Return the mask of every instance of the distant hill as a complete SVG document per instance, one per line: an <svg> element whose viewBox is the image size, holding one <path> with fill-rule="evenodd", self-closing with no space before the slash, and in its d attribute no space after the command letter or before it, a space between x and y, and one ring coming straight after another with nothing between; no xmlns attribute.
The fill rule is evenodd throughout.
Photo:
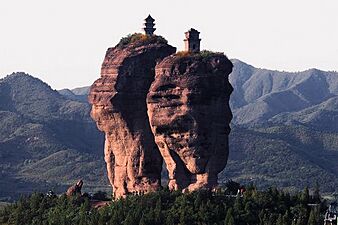
<svg viewBox="0 0 338 225"><path fill-rule="evenodd" d="M288 126L283 125L268 127L251 129L234 127L230 135L230 154L228 164L224 171L219 175L222 181L231 178L242 183L252 183L261 188L266 188L272 185L281 188L286 188L292 191L301 189L307 186L314 188L318 182L323 192L332 192L337 191L338 183L338 133L326 132L315 130L299 125L292 125Z"/></svg>
<svg viewBox="0 0 338 225"><path fill-rule="evenodd" d="M325 117L327 126L331 122L337 122L337 111L338 107L336 103L338 95L338 72L326 72L315 69L294 73L275 71L256 68L238 60L232 60L234 65L233 73L230 76L230 83L234 86L234 91L231 97L231 104L234 115L233 123L237 125L254 126L271 123L277 124L284 123L305 123L315 125L316 121L319 122L324 118L318 118L324 114L330 117ZM317 112L314 114L306 115L311 112Z"/></svg>
<svg viewBox="0 0 338 225"><path fill-rule="evenodd" d="M107 185L104 173L102 152L103 146L103 135L97 131L96 126L89 116L90 106L86 103L69 100L52 89L45 83L29 75L22 73L13 73L0 81L0 193L0 197L18 195L28 190L43 190L69 184L82 177L91 185Z"/></svg>
<svg viewBox="0 0 338 225"><path fill-rule="evenodd" d="M72 100L84 102L88 103L87 102L87 98L89 91L89 86L85 87L77 88L70 90L71 89L66 89L58 90L59 94L60 94L69 99Z"/></svg>

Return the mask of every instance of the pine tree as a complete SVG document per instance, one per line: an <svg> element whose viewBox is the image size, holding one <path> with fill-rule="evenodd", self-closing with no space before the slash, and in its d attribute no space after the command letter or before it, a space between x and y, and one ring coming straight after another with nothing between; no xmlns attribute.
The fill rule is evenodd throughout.
<svg viewBox="0 0 338 225"><path fill-rule="evenodd" d="M242 206L242 200L240 196L238 195L236 198L234 205L234 212L235 214L240 215L243 207Z"/></svg>
<svg viewBox="0 0 338 225"><path fill-rule="evenodd" d="M128 214L124 222L123 221L123 225L135 225L135 221L136 222L131 213L128 213Z"/></svg>
<svg viewBox="0 0 338 225"><path fill-rule="evenodd" d="M258 217L259 215L259 225L264 225L264 223L265 213L263 209L262 209L259 214Z"/></svg>
<svg viewBox="0 0 338 225"><path fill-rule="evenodd" d="M286 225L287 225L291 224L291 220L288 209L283 216L283 223Z"/></svg>
<svg viewBox="0 0 338 225"><path fill-rule="evenodd" d="M154 210L155 218L154 218L156 223L158 224L162 224L162 203L161 198L158 198L157 202L156 203L155 209Z"/></svg>
<svg viewBox="0 0 338 225"><path fill-rule="evenodd" d="M316 185L313 195L313 199L314 203L315 203L317 204L321 202L320 189L320 187L317 181Z"/></svg>
<svg viewBox="0 0 338 225"><path fill-rule="evenodd" d="M166 217L166 223L164 224L169 225L174 225L174 219L171 213L168 213Z"/></svg>
<svg viewBox="0 0 338 225"><path fill-rule="evenodd" d="M276 222L276 225L284 225L283 221L282 216L283 215L279 214Z"/></svg>
<svg viewBox="0 0 338 225"><path fill-rule="evenodd" d="M307 225L317 225L315 213L313 209L311 209Z"/></svg>
<svg viewBox="0 0 338 225"><path fill-rule="evenodd" d="M301 199L300 200L303 204L307 204L309 202L310 196L308 187L306 187L303 191L301 195Z"/></svg>
<svg viewBox="0 0 338 225"><path fill-rule="evenodd" d="M142 215L141 219L139 223L139 225L146 225L146 222L143 215Z"/></svg>
<svg viewBox="0 0 338 225"><path fill-rule="evenodd" d="M234 225L235 223L233 215L233 209L231 208L230 207L227 211L226 217L225 218L224 225Z"/></svg>
<svg viewBox="0 0 338 225"><path fill-rule="evenodd" d="M186 217L185 210L183 210L180 215L180 220L179 218L180 225L186 225Z"/></svg>
<svg viewBox="0 0 338 225"><path fill-rule="evenodd" d="M233 217L232 215L229 219L228 223L226 224L229 225L235 225L235 222Z"/></svg>

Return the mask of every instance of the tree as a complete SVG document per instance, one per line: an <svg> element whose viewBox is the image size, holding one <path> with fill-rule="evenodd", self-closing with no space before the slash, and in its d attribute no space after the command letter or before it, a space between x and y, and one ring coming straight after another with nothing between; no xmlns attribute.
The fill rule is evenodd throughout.
<svg viewBox="0 0 338 225"><path fill-rule="evenodd" d="M224 225L235 225L235 223L233 215L233 209L231 208L230 207L227 211L226 217L225 218Z"/></svg>
<svg viewBox="0 0 338 225"><path fill-rule="evenodd" d="M242 206L242 198L238 195L236 198L234 205L234 212L238 215L240 215L243 207Z"/></svg>
<svg viewBox="0 0 338 225"><path fill-rule="evenodd" d="M313 194L313 198L312 196L314 203L315 203L317 204L321 202L320 189L320 187L317 181L316 186Z"/></svg>
<svg viewBox="0 0 338 225"><path fill-rule="evenodd" d="M134 222L136 222L134 217L133 217L131 213L128 213L126 218L124 222L123 221L123 225L135 225L136 223Z"/></svg>
<svg viewBox="0 0 338 225"><path fill-rule="evenodd" d="M161 198L158 198L157 202L156 203L155 209L154 210L155 218L154 218L156 223L159 224L163 223L162 222L162 203Z"/></svg>
<svg viewBox="0 0 338 225"><path fill-rule="evenodd" d="M307 204L309 202L310 196L308 187L306 187L303 191L301 195L300 200L303 204Z"/></svg>
<svg viewBox="0 0 338 225"><path fill-rule="evenodd" d="M286 210L285 214L283 216L283 223L286 225L287 225L291 224L291 220L290 215L288 210Z"/></svg>
<svg viewBox="0 0 338 225"><path fill-rule="evenodd" d="M279 214L276 222L276 225L284 225L283 221L282 216L283 215Z"/></svg>
<svg viewBox="0 0 338 225"><path fill-rule="evenodd" d="M139 225L146 225L146 222L143 215L142 215L141 219L139 223Z"/></svg>
<svg viewBox="0 0 338 225"><path fill-rule="evenodd" d="M174 219L171 213L169 213L168 215L167 213L166 219L166 223L164 224L169 225L174 225Z"/></svg>
<svg viewBox="0 0 338 225"><path fill-rule="evenodd" d="M314 211L315 210L311 209L307 225L317 225Z"/></svg>

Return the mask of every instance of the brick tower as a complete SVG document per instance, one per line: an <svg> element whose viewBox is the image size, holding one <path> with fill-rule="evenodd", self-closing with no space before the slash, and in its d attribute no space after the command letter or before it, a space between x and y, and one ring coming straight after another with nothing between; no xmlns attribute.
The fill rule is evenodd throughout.
<svg viewBox="0 0 338 225"><path fill-rule="evenodd" d="M184 39L185 45L185 51L194 52L192 53L200 52L200 43L201 39L199 37L200 32L192 28L189 31L185 32L186 39Z"/></svg>

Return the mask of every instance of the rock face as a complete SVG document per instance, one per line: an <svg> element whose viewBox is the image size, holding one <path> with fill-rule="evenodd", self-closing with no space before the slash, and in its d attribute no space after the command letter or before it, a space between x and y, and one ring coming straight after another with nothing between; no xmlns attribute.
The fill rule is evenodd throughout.
<svg viewBox="0 0 338 225"><path fill-rule="evenodd" d="M191 191L202 188L212 188L216 186L218 173L226 166L228 155L228 137L230 130L229 124L232 118L232 114L229 105L229 98L233 89L228 80L228 76L231 72L233 65L225 55L217 53L199 53L195 54L178 54L167 57L156 66L156 75L147 97L148 115L155 140L164 159L169 173L169 189L174 190L181 189Z"/></svg>
<svg viewBox="0 0 338 225"><path fill-rule="evenodd" d="M160 180L162 164L162 159L151 131L147 114L146 98L150 85L154 79L155 73L154 69L157 62L165 57L174 53L176 49L165 42L162 38L155 36L138 35L131 38L125 38L118 46L108 49L101 69L101 77L91 87L89 97L89 101L92 105L91 117L97 122L98 128L105 133L105 147L104 151L109 180L112 186L115 199L130 193L154 191L160 186Z"/></svg>
<svg viewBox="0 0 338 225"><path fill-rule="evenodd" d="M68 188L67 193L66 191L66 195L70 197L70 196L74 196L78 194L81 195L81 190L83 185L83 181L81 180L80 179L77 183Z"/></svg>

